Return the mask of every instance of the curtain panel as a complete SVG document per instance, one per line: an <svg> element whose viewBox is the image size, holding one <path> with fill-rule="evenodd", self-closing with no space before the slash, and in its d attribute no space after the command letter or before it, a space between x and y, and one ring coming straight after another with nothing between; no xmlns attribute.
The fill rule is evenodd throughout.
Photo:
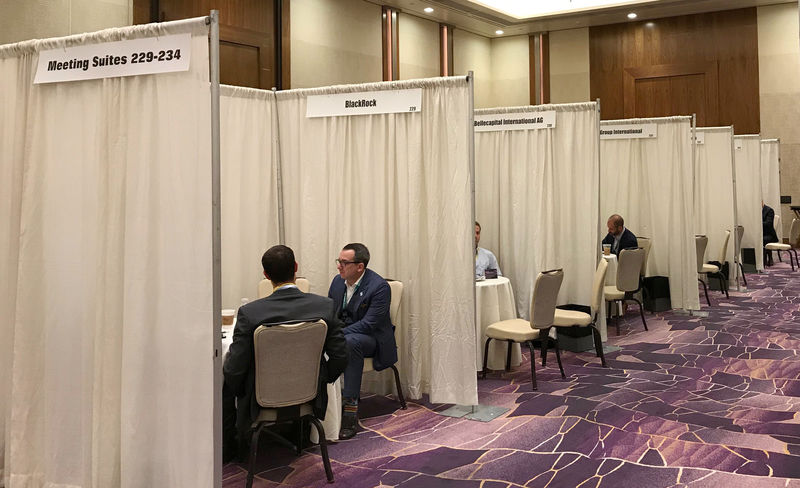
<svg viewBox="0 0 800 488"><path fill-rule="evenodd" d="M5 487L94 487L211 486L213 478L213 392L211 172L208 27L204 19L115 29L65 38L31 41L0 47L0 245L0 309L2 333L0 360L1 463ZM40 52L46 49L191 32L191 67L185 72L38 85L32 84Z"/></svg>
<svg viewBox="0 0 800 488"><path fill-rule="evenodd" d="M719 260L726 230L731 232L725 257L729 263L729 278L733 279L735 275L734 262L735 248L734 239L735 217L735 198L733 182L733 127L697 128L698 140L702 137L703 143L695 145L695 194L694 233L708 236L708 243L705 257L706 261Z"/></svg>
<svg viewBox="0 0 800 488"><path fill-rule="evenodd" d="M222 308L238 308L242 298L257 299L257 285L264 277L260 259L266 249L279 243L277 137L275 95L269 91L222 85L220 99L221 187Z"/></svg>
<svg viewBox="0 0 800 488"><path fill-rule="evenodd" d="M652 238L652 248L649 256L648 275L669 276L672 308L699 310L699 303L694 232L694 215L693 126L691 117L668 117L664 118L602 121L600 125L637 124L657 124L657 137L636 139L600 139L601 157L601 212L602 220L615 213L623 216L626 225L635 235Z"/></svg>
<svg viewBox="0 0 800 488"><path fill-rule="evenodd" d="M401 377L414 399L428 393L434 403L476 404L473 253L470 151L471 92L465 77L444 78L277 92L286 244L295 250L300 268L299 273L309 278L313 292L325 295L336 270L334 260L347 242L363 242L371 251L369 267L387 279L398 279L405 284L397 333ZM306 118L306 107L308 96L410 88L422 88L421 112Z"/></svg>
<svg viewBox="0 0 800 488"><path fill-rule="evenodd" d="M734 137L734 148L736 180L737 214L738 224L744 226L744 232L741 245L742 248L751 248L755 250L756 268L760 271L764 270L763 257L763 232L761 214L762 188L761 147L759 135L742 135Z"/></svg>
<svg viewBox="0 0 800 488"><path fill-rule="evenodd" d="M592 103L535 106L476 110L475 115L535 113L554 111L556 115L555 128L546 129L488 131L475 133L476 199L476 216L482 227L480 246L494 251L504 275L511 279L519 315L527 320L535 281L539 272L556 268L564 268L564 278L559 295L559 303L590 304L591 285L598 257L600 236L597 223L599 211L599 173L598 104Z"/></svg>
<svg viewBox="0 0 800 488"><path fill-rule="evenodd" d="M781 193L780 182L780 141L776 139L761 140L761 161L762 189L763 201L775 211L775 215L781 216L781 206L780 197ZM783 228L788 224L782 221L780 226L775 227L778 238L782 243L784 235Z"/></svg>

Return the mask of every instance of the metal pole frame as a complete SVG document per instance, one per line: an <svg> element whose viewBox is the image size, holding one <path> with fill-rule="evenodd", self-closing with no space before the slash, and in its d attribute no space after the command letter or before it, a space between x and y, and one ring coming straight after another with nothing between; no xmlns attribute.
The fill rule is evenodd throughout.
<svg viewBox="0 0 800 488"><path fill-rule="evenodd" d="M285 223L282 172L282 160L280 139L280 126L277 99L277 89L273 87L272 91L274 96L273 100L274 110L274 117L275 129L273 132L273 143L277 149L275 154L277 195L278 213L278 238L280 244L285 245Z"/></svg>
<svg viewBox="0 0 800 488"><path fill-rule="evenodd" d="M734 256L735 279L736 281L737 291L742 291L740 284L740 265L741 243L739 239L738 230L739 222L736 180L735 145L734 135L735 136L734 126L730 125L731 141L731 162L732 172L733 194L734 216L734 227L733 231L734 235L734 245L735 249Z"/></svg>
<svg viewBox="0 0 800 488"><path fill-rule="evenodd" d="M472 219L470 223L470 235L474 235L474 224L476 220L475 176L476 175L475 164L475 148L474 125L474 71L469 71L467 75L467 81L469 96L467 137L468 137L468 162L470 170L470 190L472 215ZM477 317L476 288L473 283L472 287L473 301L473 330L477 327ZM481 346L481 338L476 334L475 342L476 346L475 357ZM475 271L472 257L471 255L470 260L471 267L470 271L471 281L474 281L474 277ZM477 405L473 405L471 412L475 413ZM475 245L470 245L471 250Z"/></svg>
<svg viewBox="0 0 800 488"><path fill-rule="evenodd" d="M598 240L602 240L603 232L602 221L603 223L602 208L602 200L601 196L602 192L601 145L600 131L601 129L601 101L599 97L596 100L596 110L597 116L595 133L596 131L597 152L596 156L597 168L598 190L597 201L598 206L597 213L597 218ZM606 337L603 339L601 331L601 339L609 340L607 331L608 325L606 318L606 302L602 301L599 319L604 321L605 325L604 329ZM602 258L601 246L596 245L596 263L599 263Z"/></svg>
<svg viewBox="0 0 800 488"><path fill-rule="evenodd" d="M207 23L209 27L209 70L211 101L211 160L212 182L212 279L213 292L212 297L213 318L212 323L214 379L213 400L213 416L214 420L213 433L214 447L213 485L218 488L222 486L222 360L220 356L221 346L221 276L221 208L220 174L220 96L219 67L219 10L211 10Z"/></svg>

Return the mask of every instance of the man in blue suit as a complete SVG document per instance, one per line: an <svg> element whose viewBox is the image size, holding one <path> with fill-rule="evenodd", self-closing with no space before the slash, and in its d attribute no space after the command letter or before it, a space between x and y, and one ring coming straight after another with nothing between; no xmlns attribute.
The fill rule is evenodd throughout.
<svg viewBox="0 0 800 488"><path fill-rule="evenodd" d="M336 315L345 324L343 329L348 351L348 364L344 372L343 411L340 439L350 439L356 434L358 425L357 410L365 356L373 358L374 369L378 371L389 367L397 361L397 348L394 335L394 329L390 319L391 290L387 282L378 274L367 268L370 258L369 250L362 243L353 243L345 245L336 261L339 274L332 279L328 294L336 306Z"/></svg>
<svg viewBox="0 0 800 488"><path fill-rule="evenodd" d="M624 249L638 247L638 241L636 237L631 231L624 227L624 220L619 214L614 214L607 220L608 235L602 240L602 244L611 244L611 251L614 255L619 256L620 251Z"/></svg>

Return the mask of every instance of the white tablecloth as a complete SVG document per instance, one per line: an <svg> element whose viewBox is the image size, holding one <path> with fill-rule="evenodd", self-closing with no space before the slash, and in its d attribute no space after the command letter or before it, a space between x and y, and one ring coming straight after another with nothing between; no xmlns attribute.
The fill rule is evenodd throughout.
<svg viewBox="0 0 800 488"><path fill-rule="evenodd" d="M500 321L517 318L513 292L509 278L504 277L476 282L476 352L476 370L481 372L483 365L483 354L486 340L485 331L490 324ZM490 345L487 367L494 370L500 370L505 369L507 350L507 342L493 340ZM511 366L517 366L522 363L521 348L519 344L514 344L512 348Z"/></svg>
<svg viewBox="0 0 800 488"><path fill-rule="evenodd" d="M337 441L341 424L342 396L341 397L343 374L333 383L327 385L328 398L328 402L325 420L322 423L326 439L330 441ZM235 318L234 324L229 326L222 326L223 335L222 342L222 357L225 358L231 344L233 336L233 330L235 326ZM312 426L310 438L313 443L318 443L318 437L316 429Z"/></svg>

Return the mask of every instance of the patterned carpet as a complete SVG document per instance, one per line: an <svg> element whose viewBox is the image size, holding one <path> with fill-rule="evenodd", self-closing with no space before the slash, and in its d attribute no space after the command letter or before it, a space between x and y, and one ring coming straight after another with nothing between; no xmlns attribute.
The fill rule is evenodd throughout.
<svg viewBox="0 0 800 488"><path fill-rule="evenodd" d="M362 400L362 432L354 439L329 446L337 486L358 487L588 487L800 487L800 324L800 274L779 263L763 275L748 275L748 292L732 292L729 300L718 292L710 292L712 302L707 319L673 313L647 314L649 332L645 332L634 305L623 323L621 337L610 330L609 343L622 349L606 355L610 367L604 370L592 353L562 353L567 380L561 378L551 350L546 369L537 365L539 392L531 392L528 357L515 372L490 374L486 380L478 380L480 403L508 407L510 412L488 423L444 417L433 413L450 406L411 401L407 411L395 410L397 403L390 398L374 396ZM254 487L301 487L327 486L318 448L308 448L300 458L283 448L264 445ZM225 465L223 487L243 487L247 467L237 464Z"/></svg>

